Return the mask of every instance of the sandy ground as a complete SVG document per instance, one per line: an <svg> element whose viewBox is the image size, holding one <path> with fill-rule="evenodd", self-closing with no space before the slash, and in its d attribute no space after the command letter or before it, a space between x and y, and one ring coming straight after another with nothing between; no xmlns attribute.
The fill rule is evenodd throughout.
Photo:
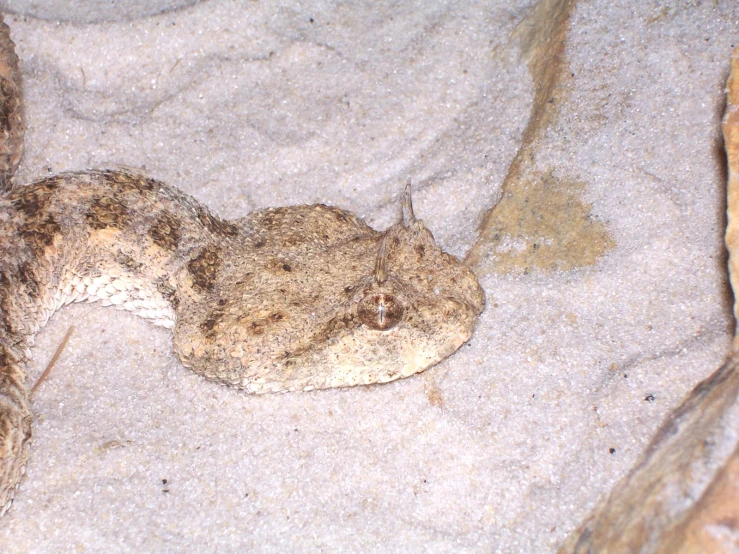
<svg viewBox="0 0 739 554"><path fill-rule="evenodd" d="M571 268L508 268L504 261L527 244L504 240L478 269L489 301L471 343L421 376L388 385L300 394L251 396L210 383L183 368L172 353L169 333L124 313L85 304L66 308L39 334L31 380L35 380L71 323L77 328L60 362L34 398L35 426L31 461L12 510L0 522L1 552L551 552L634 462L666 414L724 359L733 329L723 247L725 177L719 131L730 52L739 39L739 7L730 1L667 8L659 3L601 1L577 4L571 18L566 54L570 72L567 97L534 160L543 173L571 184L566 191L608 235L609 247L593 263ZM482 215L499 201L505 176L520 144L535 91L516 36L535 2L443 2L343 4L212 0L205 2L88 3L3 1L24 74L28 129L20 180L29 181L58 171L105 167L131 167L184 189L227 218L267 206L323 202L353 210L378 229L391 225L397 213L396 201L408 175L416 181L415 208L443 246L460 257L474 245ZM547 204L551 188L543 187L539 200Z"/></svg>

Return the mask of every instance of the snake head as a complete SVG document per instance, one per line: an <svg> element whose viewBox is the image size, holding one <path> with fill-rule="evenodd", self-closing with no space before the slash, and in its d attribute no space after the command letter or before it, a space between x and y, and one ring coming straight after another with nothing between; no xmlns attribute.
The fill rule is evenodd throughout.
<svg viewBox="0 0 739 554"><path fill-rule="evenodd" d="M484 293L472 271L453 256L443 252L421 220L414 216L409 182L401 201L399 221L384 232L376 232L348 212L324 206L300 206L258 212L243 221L245 243L233 245L225 252L214 289L197 300L197 307L180 303L175 330L175 348L185 364L207 377L253 392L304 390L387 382L423 371L453 353L470 338L475 323L484 306Z"/></svg>

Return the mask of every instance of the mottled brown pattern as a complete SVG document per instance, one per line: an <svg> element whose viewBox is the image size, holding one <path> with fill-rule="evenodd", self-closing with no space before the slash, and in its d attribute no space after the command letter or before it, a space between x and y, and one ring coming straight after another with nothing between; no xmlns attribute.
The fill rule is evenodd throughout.
<svg viewBox="0 0 739 554"><path fill-rule="evenodd" d="M134 272L142 269L143 263L135 259L131 256L122 252L117 251L114 255L116 260L120 266Z"/></svg>
<svg viewBox="0 0 739 554"><path fill-rule="evenodd" d="M223 312L213 311L210 316L200 324L200 330L202 331L204 339L211 341L216 335L215 328L218 323L223 316Z"/></svg>
<svg viewBox="0 0 739 554"><path fill-rule="evenodd" d="M287 317L284 313L276 312L260 314L255 317L248 315L244 315L239 319L239 323L246 329L248 334L256 336L261 335L269 331L271 327L273 327L286 319Z"/></svg>
<svg viewBox="0 0 739 554"><path fill-rule="evenodd" d="M40 284L36 277L31 262L26 262L19 265L18 274L19 282L23 285L24 291L29 297L36 298L38 297L41 291Z"/></svg>
<svg viewBox="0 0 739 554"><path fill-rule="evenodd" d="M8 295L11 294L11 284L14 282L8 276L6 271L0 271L0 337L14 337L15 331L12 326L12 319L10 315L12 308L8 301Z"/></svg>
<svg viewBox="0 0 739 554"><path fill-rule="evenodd" d="M36 252L40 255L44 248L52 244L55 237L59 234L60 228L58 223L52 215L48 215L40 220L32 223L30 222L20 233Z"/></svg>
<svg viewBox="0 0 739 554"><path fill-rule="evenodd" d="M119 200L111 195L108 195L97 198L93 198L86 215L88 224L91 229L98 230L110 227L117 229L122 229L130 224L131 218L128 208Z"/></svg>
<svg viewBox="0 0 739 554"><path fill-rule="evenodd" d="M176 309L179 304L179 300L177 294L176 288L171 285L165 278L161 278L156 280L155 285L157 292L159 292L165 300L169 302Z"/></svg>
<svg viewBox="0 0 739 554"><path fill-rule="evenodd" d="M374 230L346 210L320 205L259 210L237 221L222 221L194 199L165 184L134 173L119 171L91 171L63 174L12 190L0 198L0 395L0 511L4 513L10 505L27 460L31 417L25 380L25 355L36 333L57 308L75 300L99 301L131 312L173 330L174 350L183 364L207 378L252 393L296 391L386 382L420 372L451 354L470 337L485 297L473 273L456 259L442 252L425 226L413 216L409 185L402 199L400 221L382 233ZM9 41L6 27L0 27L0 59L4 40ZM0 120L0 179L4 168ZM6 51L4 63L17 63ZM0 89L4 77L0 60Z"/></svg>
<svg viewBox="0 0 739 554"><path fill-rule="evenodd" d="M197 218L211 233L225 237L232 237L238 235L238 227L233 223L221 220L215 217L204 207L198 205L197 212Z"/></svg>
<svg viewBox="0 0 739 554"><path fill-rule="evenodd" d="M211 341L217 336L216 327L223 318L225 314L225 308L228 303L227 299L222 298L217 301L217 307L208 313L200 325L200 329L202 332L205 339Z"/></svg>
<svg viewBox="0 0 739 554"><path fill-rule="evenodd" d="M280 258L273 258L267 261L266 268L270 273L277 275L282 275L286 273L292 273L293 269L293 264L287 260Z"/></svg>
<svg viewBox="0 0 739 554"><path fill-rule="evenodd" d="M47 203L49 199L48 195L42 193L34 189L35 190L24 190L19 196L14 205L18 212L29 219L34 219L42 215L48 211Z"/></svg>
<svg viewBox="0 0 739 554"><path fill-rule="evenodd" d="M22 92L22 79L17 58L9 29L0 15L0 195L11 188L12 184L11 180L22 156L23 148L23 134L24 130Z"/></svg>
<svg viewBox="0 0 739 554"><path fill-rule="evenodd" d="M218 271L221 265L221 253L219 249L212 247L206 247L195 257L189 261L187 265L188 271L192 278L193 287L196 291L201 292L210 291L215 287Z"/></svg>
<svg viewBox="0 0 739 554"><path fill-rule="evenodd" d="M166 250L175 251L179 245L180 235L179 222L170 213L161 213L157 218L149 229L148 234L157 245Z"/></svg>

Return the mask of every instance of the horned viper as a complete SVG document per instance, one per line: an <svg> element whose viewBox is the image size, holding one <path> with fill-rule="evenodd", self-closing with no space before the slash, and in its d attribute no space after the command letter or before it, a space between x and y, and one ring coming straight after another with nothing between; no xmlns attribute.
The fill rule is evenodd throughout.
<svg viewBox="0 0 739 554"><path fill-rule="evenodd" d="M174 349L184 365L209 379L253 393L318 389L387 382L420 372L451 354L470 338L476 320L484 306L484 294L472 271L438 247L428 229L413 214L409 184L402 198L399 222L380 233L347 211L323 205L263 209L235 221L221 220L192 198L166 184L126 171L93 171L66 173L16 188L9 184L22 152L21 78L8 27L0 24L0 187L5 191L0 198L0 512L8 510L27 461L32 419L24 366L35 335L57 309L71 302L97 301L129 311L173 330Z"/></svg>

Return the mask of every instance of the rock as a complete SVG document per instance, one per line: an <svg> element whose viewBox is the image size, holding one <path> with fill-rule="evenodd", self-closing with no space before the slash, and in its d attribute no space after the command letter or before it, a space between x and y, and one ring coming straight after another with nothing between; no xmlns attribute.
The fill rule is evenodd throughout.
<svg viewBox="0 0 739 554"><path fill-rule="evenodd" d="M616 487L608 498L566 540L557 552L565 554L640 552L671 554L738 552L739 548L739 444L737 440L739 429L739 356L737 335L734 340L732 352L726 363L707 379L697 385L684 402L670 415L648 447L641 460ZM732 70L727 86L727 108L723 127L729 170L726 244L729 251L730 281L735 294L734 315L739 316L739 303L735 300L739 287L739 47L732 56Z"/></svg>

